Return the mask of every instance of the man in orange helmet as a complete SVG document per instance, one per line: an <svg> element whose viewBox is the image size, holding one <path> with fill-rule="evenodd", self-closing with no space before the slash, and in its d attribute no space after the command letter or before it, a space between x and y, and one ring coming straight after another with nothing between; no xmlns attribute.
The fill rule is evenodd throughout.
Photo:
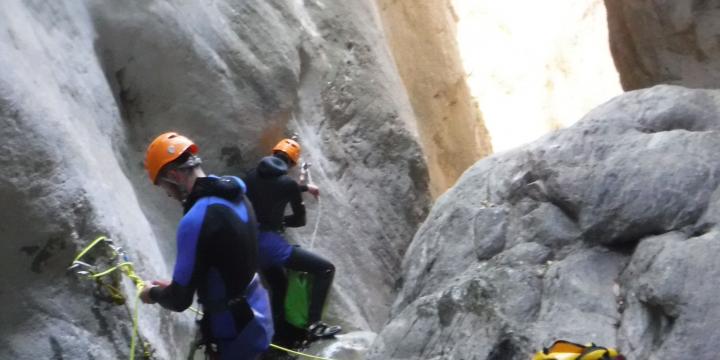
<svg viewBox="0 0 720 360"><path fill-rule="evenodd" d="M196 292L204 313L201 325L204 339L210 344L206 349L217 349L212 358L227 359L255 359L268 349L273 333L273 329L268 296L257 276L257 225L252 208L245 195L245 184L237 177L206 176L200 166L201 160L197 155L199 148L190 139L170 131L159 136L149 145L146 153L145 166L151 181L165 190L169 196L181 202L184 208L184 215L177 230L177 256L172 281L154 281L141 292L142 301L149 304L157 303L166 308L175 311L183 311L191 305Z"/></svg>
<svg viewBox="0 0 720 360"><path fill-rule="evenodd" d="M249 172L245 179L248 189L248 196L252 202L256 212L260 230L259 237L259 263L261 272L270 287L275 325L277 335L275 341L289 343L293 342L292 327L285 322L284 303L288 284L288 280L285 268L312 274L312 286L308 316L309 326L306 330L311 339L318 338L331 337L341 330L339 326L329 326L321 321L322 310L333 280L335 268L332 263L316 254L297 246L290 246L283 235L286 227L300 227L306 225L306 213L301 192L308 192L317 197L320 190L313 184L302 185L288 175L288 170L299 162L301 150L300 145L292 139L283 139L273 148L272 155L263 158L254 170ZM285 217L285 209L289 203L293 213Z"/></svg>

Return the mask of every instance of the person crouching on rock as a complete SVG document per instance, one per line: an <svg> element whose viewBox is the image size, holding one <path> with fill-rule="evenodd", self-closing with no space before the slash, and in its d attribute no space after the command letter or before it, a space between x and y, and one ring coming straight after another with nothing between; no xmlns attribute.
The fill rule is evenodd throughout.
<svg viewBox="0 0 720 360"><path fill-rule="evenodd" d="M320 195L318 187L312 184L302 185L288 175L289 169L298 163L301 150L300 145L292 139L283 139L272 149L272 155L262 158L257 167L249 172L245 178L248 189L248 196L252 202L257 215L260 230L259 237L259 261L261 273L270 287L276 334L275 342L290 343L286 337L294 338L292 328L285 320L285 310L284 305L288 284L288 278L284 268L308 273L312 275L312 285L308 315L308 326L305 334L312 339L330 337L342 330L339 326L329 326L321 321L322 311L333 280L335 268L332 263L320 256L297 246L291 246L284 237L284 228L289 227L300 227L306 225L306 212L302 197L302 192L308 192L316 197ZM285 217L285 209L289 203L293 213Z"/></svg>
<svg viewBox="0 0 720 360"><path fill-rule="evenodd" d="M181 312L191 305L196 291L204 314L201 325L204 340L208 342L206 349L213 349L212 359L254 359L267 350L274 332L268 296L256 273L258 264L257 249L257 225L252 208L245 195L245 184L237 177L206 176L200 166L201 160L197 155L199 147L186 137L169 131L157 137L148 147L145 160L145 167L153 184L162 187L169 196L183 203L184 213L177 230L177 254L172 281L154 281L142 291L141 298L144 303L150 304L157 303L170 310Z"/></svg>

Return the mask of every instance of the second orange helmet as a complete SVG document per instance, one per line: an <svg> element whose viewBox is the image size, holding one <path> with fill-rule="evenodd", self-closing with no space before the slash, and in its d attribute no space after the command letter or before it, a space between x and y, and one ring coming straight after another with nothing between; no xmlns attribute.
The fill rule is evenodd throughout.
<svg viewBox="0 0 720 360"><path fill-rule="evenodd" d="M272 152L274 154L281 152L285 154L289 158L292 163L292 165L296 165L300 159L301 149L300 145L296 141L287 138L282 140L273 147Z"/></svg>

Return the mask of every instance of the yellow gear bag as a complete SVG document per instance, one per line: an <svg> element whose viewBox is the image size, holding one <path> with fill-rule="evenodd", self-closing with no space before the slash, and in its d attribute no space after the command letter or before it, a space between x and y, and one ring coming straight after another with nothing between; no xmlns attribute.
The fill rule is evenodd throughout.
<svg viewBox="0 0 720 360"><path fill-rule="evenodd" d="M558 340L548 348L543 349L543 351L536 353L532 360L625 360L624 356L619 353L616 349L612 348L599 347L593 343L587 345L583 345L563 340Z"/></svg>

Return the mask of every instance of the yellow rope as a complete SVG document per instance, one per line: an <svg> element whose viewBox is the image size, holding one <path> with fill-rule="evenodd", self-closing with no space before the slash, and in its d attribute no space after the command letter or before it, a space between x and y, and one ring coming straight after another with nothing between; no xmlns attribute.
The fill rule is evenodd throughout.
<svg viewBox="0 0 720 360"><path fill-rule="evenodd" d="M98 273L94 273L89 276L90 278L98 280L118 270L127 275L133 282L137 290L133 313L133 327L131 335L130 354L129 356L130 360L134 360L138 333L138 325L139 303L140 295L145 285L144 281L135 273L132 262L125 261L120 264ZM81 251L76 257L73 262L78 261L94 247L101 242L108 239L104 236L100 236ZM123 297L118 290L111 286L107 285L106 287L111 290L111 296L117 300L117 296ZM144 353L146 357L149 356L148 346L145 344L144 349ZM114 294L112 290L118 291ZM121 255L116 253L116 256Z"/></svg>
<svg viewBox="0 0 720 360"><path fill-rule="evenodd" d="M82 250L76 257L73 261L79 261L79 259L83 257L86 253L101 241L108 239L104 236L101 236L96 239L89 245Z"/></svg>
<svg viewBox="0 0 720 360"><path fill-rule="evenodd" d="M124 262L120 264L119 264L104 271L99 273L93 274L89 277L94 278L100 278L106 276L122 267L127 265L131 266L133 265L129 262Z"/></svg>
<svg viewBox="0 0 720 360"><path fill-rule="evenodd" d="M200 316L203 316L204 315L203 312L196 308L191 306L190 308L189 306L189 310L190 310L196 314Z"/></svg>
<svg viewBox="0 0 720 360"><path fill-rule="evenodd" d="M145 286L145 282L134 270L133 263L129 261L123 261L117 265L98 273L92 273L89 278L97 280L119 270L131 279L137 290L132 318L133 324L130 349L130 360L134 360L137 334L138 334L138 314L140 295ZM311 355L285 348L274 344L270 344L271 347L288 353L313 359L324 360L332 360L332 359ZM73 262L79 261L83 256L99 243L108 239L104 236L100 236L81 251L76 257ZM118 296L123 297L119 290L109 285L105 286L110 289L113 297L117 294L112 294L112 290L116 291ZM188 308L198 315L202 316L203 312L193 307ZM147 358L150 356L147 343L145 345L144 354ZM115 253L116 257L121 254Z"/></svg>
<svg viewBox="0 0 720 360"><path fill-rule="evenodd" d="M307 354L300 352L294 351L274 344L270 344L270 346L276 349L281 350L287 352L291 354L297 355L309 358L323 360L332 360L332 359L316 356Z"/></svg>

